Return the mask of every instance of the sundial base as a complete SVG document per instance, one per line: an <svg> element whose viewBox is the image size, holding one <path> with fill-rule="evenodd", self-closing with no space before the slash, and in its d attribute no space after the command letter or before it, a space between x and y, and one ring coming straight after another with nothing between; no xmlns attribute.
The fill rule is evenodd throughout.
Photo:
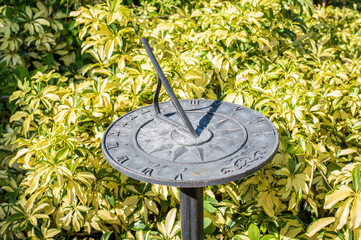
<svg viewBox="0 0 361 240"><path fill-rule="evenodd" d="M180 188L182 240L203 240L203 187L227 183L241 179L259 170L272 160L277 151L279 142L277 130L271 122L261 114L249 108L231 103L212 100L198 99L178 100L154 55L146 39L141 39L157 73L158 82L152 105L137 109L124 115L110 125L105 133L102 142L102 151L107 161L117 170L133 178L146 182L176 187ZM158 100L162 83L172 101L159 103Z"/></svg>
<svg viewBox="0 0 361 240"><path fill-rule="evenodd" d="M203 188L180 188L180 201L181 223L181 230L182 240L199 240L203 239Z"/></svg>

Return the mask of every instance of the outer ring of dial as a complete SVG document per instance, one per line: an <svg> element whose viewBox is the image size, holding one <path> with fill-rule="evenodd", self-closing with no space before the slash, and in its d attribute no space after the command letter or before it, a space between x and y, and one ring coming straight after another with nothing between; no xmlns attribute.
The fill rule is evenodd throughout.
<svg viewBox="0 0 361 240"><path fill-rule="evenodd" d="M265 116L263 121L267 121L272 128L275 133L274 142L270 143L272 147L267 153L267 154L262 161L258 161L257 164L252 164L252 168L251 168L246 171L240 171L235 174L226 176L222 176L218 175L215 177L211 175L208 179L194 180L185 180L181 181L177 180L161 178L153 176L148 176L136 171L127 168L117 163L113 156L111 156L109 152L106 148L106 143L107 135L114 125L122 119L129 115L142 109L153 111L152 106L150 105L138 109L128 113L119 118L110 125L105 132L103 137L101 146L103 154L112 167L126 175L135 179L146 182L150 183L163 185L177 187L202 187L215 185L222 184L241 179L250 175L266 166L273 158L276 154L278 149L279 142L278 135L277 131L273 124ZM251 109L244 107L240 105L227 102L221 102L221 104L229 104L235 107L241 107L246 109L249 111L255 111ZM206 101L211 104L214 100L199 99L199 101ZM228 158L232 158L232 155L222 159L223 162ZM170 102L163 102L159 104L161 105L166 104ZM181 103L189 100L180 100ZM135 142L129 141L133 144ZM143 155L138 152L137 154ZM137 133L135 131L133 134ZM128 138L133 138L133 136Z"/></svg>

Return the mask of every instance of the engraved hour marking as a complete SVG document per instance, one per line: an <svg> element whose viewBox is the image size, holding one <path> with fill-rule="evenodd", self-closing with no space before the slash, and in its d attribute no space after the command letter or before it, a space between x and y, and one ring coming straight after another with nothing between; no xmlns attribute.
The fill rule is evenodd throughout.
<svg viewBox="0 0 361 240"><path fill-rule="evenodd" d="M243 110L246 108L242 106L237 106L234 110L234 112L241 111L239 110Z"/></svg>
<svg viewBox="0 0 361 240"><path fill-rule="evenodd" d="M126 134L121 134L121 132L120 131L117 131L113 132L109 132L108 134L109 136L112 135L119 137L120 136L126 136Z"/></svg>
<svg viewBox="0 0 361 240"><path fill-rule="evenodd" d="M254 123L258 123L266 121L264 117L258 117L254 118L252 121L245 123L248 125Z"/></svg>
<svg viewBox="0 0 361 240"><path fill-rule="evenodd" d="M175 176L174 180L179 180L183 181L183 175L181 174L188 170L187 168L183 168L183 170L182 170L180 174L179 172L179 174Z"/></svg>
<svg viewBox="0 0 361 240"><path fill-rule="evenodd" d="M265 121L265 118L263 117L258 117L252 120L257 123Z"/></svg>
<svg viewBox="0 0 361 240"><path fill-rule="evenodd" d="M121 156L116 158L116 161L121 164L123 164L130 159L128 158L130 157L125 156L127 155L123 155Z"/></svg>
<svg viewBox="0 0 361 240"><path fill-rule="evenodd" d="M268 130L262 133L265 135L270 135L268 136L275 135L275 133L273 129L269 130Z"/></svg>
<svg viewBox="0 0 361 240"><path fill-rule="evenodd" d="M128 123L122 123L118 122L114 125L116 126L120 126L124 127L128 125Z"/></svg>
<svg viewBox="0 0 361 240"><path fill-rule="evenodd" d="M118 148L119 147L119 143L117 142L116 141L115 145L110 145L112 144L107 145L107 150L112 150L110 149Z"/></svg>
<svg viewBox="0 0 361 240"><path fill-rule="evenodd" d="M220 169L221 173L226 174L233 172L233 171L232 167L224 167L226 168L222 168L221 171Z"/></svg>
<svg viewBox="0 0 361 240"><path fill-rule="evenodd" d="M234 168L238 170L245 166L247 163L247 159L249 159L249 157L240 157L242 158L238 158L234 163Z"/></svg>
<svg viewBox="0 0 361 240"><path fill-rule="evenodd" d="M275 135L275 131L272 129L270 130L265 131L262 133L256 133L252 135L254 136L258 136L263 134L265 136L274 136Z"/></svg>
<svg viewBox="0 0 361 240"><path fill-rule="evenodd" d="M145 175L151 176L153 171L153 169L151 168L146 168L142 170L142 173Z"/></svg>
<svg viewBox="0 0 361 240"><path fill-rule="evenodd" d="M137 115L131 116L133 115L128 115L130 118L130 120L133 120L137 118L138 116Z"/></svg>
<svg viewBox="0 0 361 240"><path fill-rule="evenodd" d="M246 108L242 106L238 106L232 111L234 112L230 115L232 116L237 112L241 110L244 110Z"/></svg>
<svg viewBox="0 0 361 240"><path fill-rule="evenodd" d="M189 100L188 104L189 102L189 105L199 105L199 100Z"/></svg>
<svg viewBox="0 0 361 240"><path fill-rule="evenodd" d="M143 115L151 111L149 110L147 110L141 109L141 114Z"/></svg>

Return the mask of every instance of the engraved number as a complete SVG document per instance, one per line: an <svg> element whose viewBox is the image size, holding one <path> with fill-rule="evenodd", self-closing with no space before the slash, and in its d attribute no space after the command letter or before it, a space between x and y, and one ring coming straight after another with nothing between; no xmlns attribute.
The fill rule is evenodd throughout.
<svg viewBox="0 0 361 240"><path fill-rule="evenodd" d="M141 114L143 115L151 111L147 110L141 109Z"/></svg>
<svg viewBox="0 0 361 240"><path fill-rule="evenodd" d="M265 118L263 117L258 117L252 120L257 123L265 121Z"/></svg>
<svg viewBox="0 0 361 240"><path fill-rule="evenodd" d="M231 167L227 167L222 169L221 168L221 173L226 174L233 172L232 168Z"/></svg>
<svg viewBox="0 0 361 240"><path fill-rule="evenodd" d="M119 125L123 127L124 127L128 125L128 123L122 123L118 122L114 125L119 126Z"/></svg>
<svg viewBox="0 0 361 240"><path fill-rule="evenodd" d="M116 158L116 161L121 164L123 164L130 159L128 158L130 157L125 156L127 155L123 155L121 156Z"/></svg>
<svg viewBox="0 0 361 240"><path fill-rule="evenodd" d="M176 180L180 180L183 181L183 177L182 173L184 172L188 170L187 168L183 168L181 172L181 173L177 174L179 175L176 175L174 179Z"/></svg>
<svg viewBox="0 0 361 240"><path fill-rule="evenodd" d="M275 133L273 129L269 130L268 130L264 132L263 131L263 135L268 136L275 135Z"/></svg>
<svg viewBox="0 0 361 240"><path fill-rule="evenodd" d="M253 136L257 136L261 135L268 136L274 136L275 135L275 131L272 129L270 130L268 130L261 133L257 133L253 134Z"/></svg>
<svg viewBox="0 0 361 240"><path fill-rule="evenodd" d="M189 100L189 105L199 105L199 100Z"/></svg>
<svg viewBox="0 0 361 240"><path fill-rule="evenodd" d="M244 157L237 159L234 163L234 168L238 170L245 166L247 164L247 160L251 160L250 159L249 157Z"/></svg>
<svg viewBox="0 0 361 240"><path fill-rule="evenodd" d="M243 106L237 106L234 110L234 112L239 111L245 109Z"/></svg>
<svg viewBox="0 0 361 240"><path fill-rule="evenodd" d="M242 106L238 106L232 111L234 112L230 115L232 116L237 112L241 110L244 110L246 108Z"/></svg>
<svg viewBox="0 0 361 240"><path fill-rule="evenodd" d="M142 170L142 173L145 175L151 176L153 171L153 169L151 168L146 168Z"/></svg>
<svg viewBox="0 0 361 240"><path fill-rule="evenodd" d="M132 116L133 115L128 115L132 121L133 120L135 119L139 116L136 115Z"/></svg>
<svg viewBox="0 0 361 240"><path fill-rule="evenodd" d="M119 137L120 136L127 136L125 134L121 134L121 132L120 131L116 131L114 132L109 132L108 136L109 134L109 136L112 135Z"/></svg>
<svg viewBox="0 0 361 240"><path fill-rule="evenodd" d="M118 148L119 147L119 143L117 141L114 145L112 144L107 145L107 150L112 150L110 149Z"/></svg>
<svg viewBox="0 0 361 240"><path fill-rule="evenodd" d="M254 123L258 123L266 121L265 120L265 118L263 117L258 117L254 118L252 121L245 123L248 125Z"/></svg>

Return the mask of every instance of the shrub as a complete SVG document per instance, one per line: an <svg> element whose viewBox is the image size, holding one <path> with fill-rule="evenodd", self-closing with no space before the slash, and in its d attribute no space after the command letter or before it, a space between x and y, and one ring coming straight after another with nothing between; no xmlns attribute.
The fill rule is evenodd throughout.
<svg viewBox="0 0 361 240"><path fill-rule="evenodd" d="M218 1L191 2L182 6L171 8L167 16L157 14L154 2L128 7L115 1L80 8L70 14L77 19L73 27L78 27L83 53L88 53L92 61L81 69L82 77L74 77L59 73L57 69L26 73L26 77L18 82L18 90L9 97L18 106L2 136L5 151L15 154L3 156L2 165L9 163L25 176L6 170L1 172L0 233L4 239L32 237L36 239L92 238L141 239L180 239L179 216L179 196L176 188L148 184L131 179L112 168L103 157L100 148L102 134L110 123L126 112L150 103L155 89L156 74L140 42L140 37L147 37L178 98L208 98L233 102L253 108L271 119L280 134L280 149L271 164L251 176L236 182L206 188L204 198L206 239L309 239L312 235L316 239L360 239L360 220L356 217L360 211L360 127L360 49L358 35L360 31L359 12L346 8L342 9L330 7L312 10L312 1L261 0L228 2ZM169 100L163 90L161 100Z"/></svg>

